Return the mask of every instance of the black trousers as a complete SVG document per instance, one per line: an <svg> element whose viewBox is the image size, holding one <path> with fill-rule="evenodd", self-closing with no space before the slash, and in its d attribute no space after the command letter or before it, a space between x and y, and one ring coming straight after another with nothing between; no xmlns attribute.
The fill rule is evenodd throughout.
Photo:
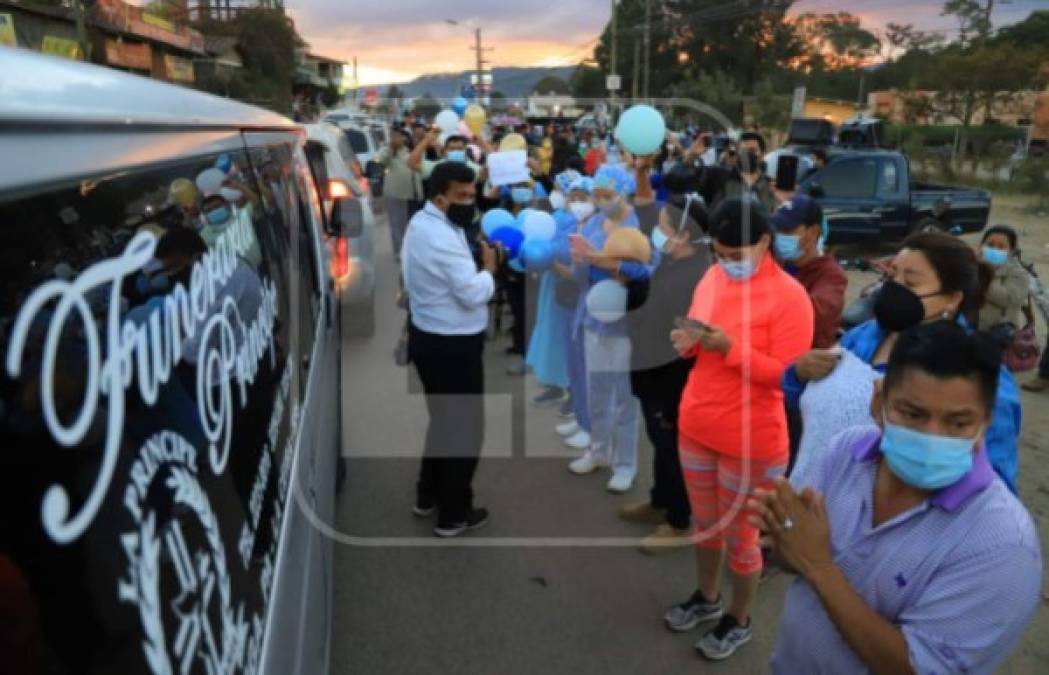
<svg viewBox="0 0 1049 675"><path fill-rule="evenodd" d="M512 271L508 271L505 284L506 297L510 308L513 320L511 331L511 349L513 353L524 355L527 349L527 275Z"/></svg>
<svg viewBox="0 0 1049 675"><path fill-rule="evenodd" d="M631 376L633 393L639 398L647 434L654 448L653 467L654 482L650 494L650 501L653 506L667 511L666 522L677 529L685 529L690 526L691 510L678 452L678 420L681 395L692 366L692 361L679 360L661 367L633 372Z"/></svg>
<svg viewBox="0 0 1049 675"><path fill-rule="evenodd" d="M484 438L484 380L483 359L484 333L466 336L449 336L427 333L411 325L409 329L409 353L419 375L424 390L429 419L416 494L421 502L432 501L438 505L440 523L462 522L473 507L472 480L477 467Z"/></svg>

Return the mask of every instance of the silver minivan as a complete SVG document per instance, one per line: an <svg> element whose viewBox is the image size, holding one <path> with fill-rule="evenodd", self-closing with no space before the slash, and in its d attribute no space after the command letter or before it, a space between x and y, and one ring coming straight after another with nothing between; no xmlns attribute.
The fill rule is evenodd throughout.
<svg viewBox="0 0 1049 675"><path fill-rule="evenodd" d="M249 106L99 67L0 47L0 414L0 589L6 620L0 624L0 662L12 673L280 674L328 672L332 602L332 543L312 525L330 520L334 507L340 436L340 321L324 237L351 236L360 226L360 206L339 203L327 219L304 152L305 132L283 117Z"/></svg>

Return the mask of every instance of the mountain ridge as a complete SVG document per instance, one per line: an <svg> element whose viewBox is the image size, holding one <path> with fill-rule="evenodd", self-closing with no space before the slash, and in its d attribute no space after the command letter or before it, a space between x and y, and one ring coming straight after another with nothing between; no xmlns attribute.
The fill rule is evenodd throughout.
<svg viewBox="0 0 1049 675"><path fill-rule="evenodd" d="M567 82L575 70L575 66L562 66L560 67L497 67L491 69L493 77L493 91L501 92L509 99L526 97L531 93L537 83L547 76L559 77ZM424 74L408 82L371 85L365 89L377 89L382 96L391 86L395 85L410 99L428 94L436 98L453 98L459 95L463 85L469 83L471 74L475 71L461 71L452 73Z"/></svg>

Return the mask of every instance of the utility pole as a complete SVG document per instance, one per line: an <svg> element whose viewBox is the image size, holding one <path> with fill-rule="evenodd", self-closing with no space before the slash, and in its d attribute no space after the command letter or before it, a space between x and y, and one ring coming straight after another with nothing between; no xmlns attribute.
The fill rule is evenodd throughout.
<svg viewBox="0 0 1049 675"><path fill-rule="evenodd" d="M89 0L77 0L74 5L76 22L77 41L79 44L83 60L88 63L92 63L92 44L87 33L87 22L86 17Z"/></svg>
<svg viewBox="0 0 1049 675"><path fill-rule="evenodd" d="M618 75L618 56L617 49L618 45L617 26L617 0L611 0L611 52L609 70L609 75L615 76ZM616 90L611 91L611 97L614 101L616 97Z"/></svg>
<svg viewBox="0 0 1049 675"><path fill-rule="evenodd" d="M644 54L643 75L643 97L647 101L650 95L650 48L651 26L651 0L645 0L645 17L643 43Z"/></svg>
<svg viewBox="0 0 1049 675"><path fill-rule="evenodd" d="M358 71L358 60L356 56L353 59L353 99L356 104L358 97L359 90Z"/></svg>
<svg viewBox="0 0 1049 675"><path fill-rule="evenodd" d="M484 48L482 41L482 29L478 26L475 30L476 73L475 91L484 95L477 97L481 102L487 105L490 100L488 96L488 86L484 82L484 66L488 63L484 58L484 51L491 51L492 48Z"/></svg>

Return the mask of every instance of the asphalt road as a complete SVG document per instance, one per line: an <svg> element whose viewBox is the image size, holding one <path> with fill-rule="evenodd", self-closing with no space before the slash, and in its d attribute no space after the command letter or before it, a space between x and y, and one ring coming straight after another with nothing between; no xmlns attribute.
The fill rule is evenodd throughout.
<svg viewBox="0 0 1049 675"><path fill-rule="evenodd" d="M537 393L533 382L506 376L505 336L490 341L486 355L488 439L474 484L478 504L492 510L489 527L448 543L432 536L433 521L414 518L411 513L418 459L427 422L423 399L408 370L395 365L391 354L405 316L394 304L397 284L386 227L380 227L377 332L373 339L347 341L344 352L344 452L349 458L347 482L336 506L341 543L336 546L332 673L481 674L584 673L764 672L774 642L783 594L791 579L782 573L763 584L754 611L755 638L725 663L708 663L692 648L705 626L688 635L670 634L660 620L667 607L686 598L695 587L694 556L688 548L660 557L643 556L635 547L648 528L619 521L615 513L621 505L647 497L652 448L641 438L642 473L629 496L615 496L604 490L607 474L576 477L566 470L569 454L552 429L558 420L554 411L537 409L528 402ZM1049 658L1029 633L1016 659L1002 672L1026 673Z"/></svg>

